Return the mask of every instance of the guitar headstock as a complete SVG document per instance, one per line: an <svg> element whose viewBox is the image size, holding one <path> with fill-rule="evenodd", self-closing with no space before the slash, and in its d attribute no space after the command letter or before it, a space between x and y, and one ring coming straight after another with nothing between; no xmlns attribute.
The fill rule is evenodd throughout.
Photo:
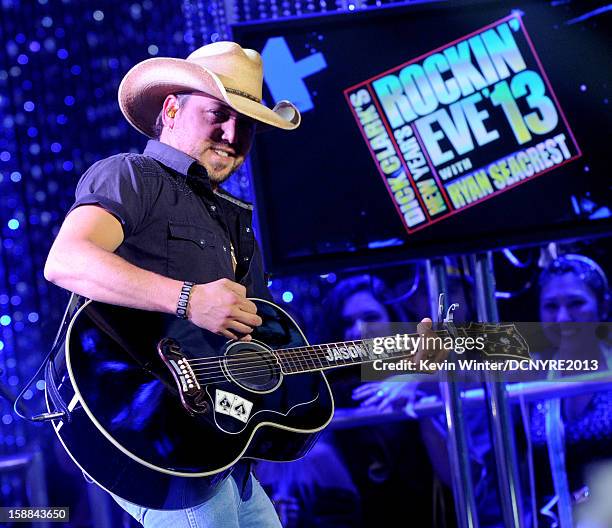
<svg viewBox="0 0 612 528"><path fill-rule="evenodd" d="M527 342L512 323L476 323L472 322L466 328L466 333L475 338L482 337L484 341L484 349L481 351L485 358L494 357L503 358L530 359L529 346Z"/></svg>

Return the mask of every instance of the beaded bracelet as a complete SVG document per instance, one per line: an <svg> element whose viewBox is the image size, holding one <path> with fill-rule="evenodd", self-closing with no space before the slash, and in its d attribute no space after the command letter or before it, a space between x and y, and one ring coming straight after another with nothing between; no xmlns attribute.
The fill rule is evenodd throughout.
<svg viewBox="0 0 612 528"><path fill-rule="evenodd" d="M176 313L177 317L181 319L187 319L188 315L187 314L190 297L194 282L185 281L182 286L181 290L177 304Z"/></svg>

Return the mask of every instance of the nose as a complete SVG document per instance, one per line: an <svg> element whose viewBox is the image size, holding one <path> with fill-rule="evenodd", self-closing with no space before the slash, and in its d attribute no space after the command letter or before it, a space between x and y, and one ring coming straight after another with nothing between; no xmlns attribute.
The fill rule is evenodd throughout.
<svg viewBox="0 0 612 528"><path fill-rule="evenodd" d="M560 305L557 311L556 318L556 322L570 322L573 320L569 311L565 305Z"/></svg>
<svg viewBox="0 0 612 528"><path fill-rule="evenodd" d="M230 118L225 121L222 125L222 129L223 133L221 138L226 141L230 144L234 144L236 140L238 133L238 119Z"/></svg>

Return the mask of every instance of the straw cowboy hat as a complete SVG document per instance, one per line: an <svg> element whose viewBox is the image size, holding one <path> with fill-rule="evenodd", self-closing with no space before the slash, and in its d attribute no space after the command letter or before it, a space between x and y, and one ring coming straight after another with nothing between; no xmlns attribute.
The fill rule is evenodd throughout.
<svg viewBox="0 0 612 528"><path fill-rule="evenodd" d="M185 92L203 92L221 100L238 112L267 125L287 130L295 129L300 123L301 117L298 109L288 101L280 101L272 110L262 104L263 67L260 53L250 49L244 49L235 42L218 42L198 48L185 59L169 58L152 58L136 64L124 77L119 87L118 96L120 109L130 124L148 137L154 137L155 123L165 99L169 94Z"/></svg>

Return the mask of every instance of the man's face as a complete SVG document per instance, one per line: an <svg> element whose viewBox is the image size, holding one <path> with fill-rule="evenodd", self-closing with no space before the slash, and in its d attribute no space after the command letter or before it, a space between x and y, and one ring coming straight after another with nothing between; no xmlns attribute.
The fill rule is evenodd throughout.
<svg viewBox="0 0 612 528"><path fill-rule="evenodd" d="M179 105L169 133L162 136L163 141L193 157L206 169L211 181L215 186L223 182L242 165L251 147L255 128L255 121L240 114L219 100L204 94L194 93Z"/></svg>

